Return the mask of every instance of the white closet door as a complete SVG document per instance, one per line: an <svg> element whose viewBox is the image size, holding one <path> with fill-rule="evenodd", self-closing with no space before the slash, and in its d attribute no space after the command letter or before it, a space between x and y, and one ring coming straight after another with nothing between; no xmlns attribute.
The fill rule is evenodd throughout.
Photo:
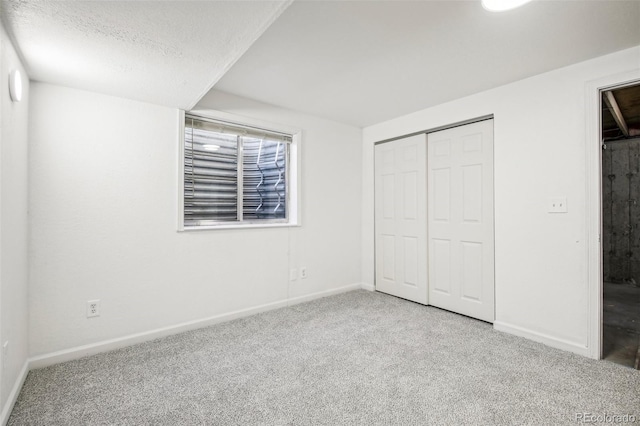
<svg viewBox="0 0 640 426"><path fill-rule="evenodd" d="M493 120L480 122L428 134L428 185L429 304L489 322L494 322L494 226L493 203Z"/></svg>
<svg viewBox="0 0 640 426"><path fill-rule="evenodd" d="M376 290L424 304L428 302L426 256L426 135L423 134L377 145L375 147L375 214Z"/></svg>

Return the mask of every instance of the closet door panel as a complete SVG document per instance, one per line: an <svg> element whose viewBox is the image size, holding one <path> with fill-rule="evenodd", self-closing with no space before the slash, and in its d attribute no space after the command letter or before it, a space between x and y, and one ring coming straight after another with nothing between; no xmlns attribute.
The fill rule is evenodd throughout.
<svg viewBox="0 0 640 426"><path fill-rule="evenodd" d="M426 219L426 135L420 135L376 145L375 150L375 202L376 290L417 302L427 304L428 296L427 284Z"/></svg>
<svg viewBox="0 0 640 426"><path fill-rule="evenodd" d="M494 322L494 244L493 215L493 120L479 122L428 134L428 192L429 300L432 305L490 322Z"/></svg>

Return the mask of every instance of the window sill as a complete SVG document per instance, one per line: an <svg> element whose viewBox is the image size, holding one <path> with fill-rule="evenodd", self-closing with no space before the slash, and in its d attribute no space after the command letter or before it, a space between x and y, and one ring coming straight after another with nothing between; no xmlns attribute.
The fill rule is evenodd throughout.
<svg viewBox="0 0 640 426"><path fill-rule="evenodd" d="M295 223L266 223L262 224L258 223L252 223L250 224L228 224L214 225L191 227L183 227L178 229L178 232L185 232L202 231L217 230L242 229L270 228L275 228L298 227L302 225Z"/></svg>

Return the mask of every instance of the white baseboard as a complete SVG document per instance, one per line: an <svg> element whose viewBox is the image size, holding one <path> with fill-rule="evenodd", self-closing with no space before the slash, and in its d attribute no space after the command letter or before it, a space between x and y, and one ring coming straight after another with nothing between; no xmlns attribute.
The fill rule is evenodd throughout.
<svg viewBox="0 0 640 426"><path fill-rule="evenodd" d="M261 305L254 307L214 316L198 320L191 321L117 338L36 356L29 359L29 369L41 368L67 361L78 359L83 357L105 352L172 335L248 316L329 296L362 288L360 282L341 287Z"/></svg>
<svg viewBox="0 0 640 426"><path fill-rule="evenodd" d="M586 346L570 341L534 331L499 321L494 321L493 325L495 330L522 337L541 343L551 347L578 354L586 357L590 357L590 351Z"/></svg>
<svg viewBox="0 0 640 426"><path fill-rule="evenodd" d="M29 360L25 360L22 368L12 388L8 398L4 406L0 415L0 424L4 426L8 422L10 415L24 383L26 379L28 373L30 369L29 364Z"/></svg>
<svg viewBox="0 0 640 426"><path fill-rule="evenodd" d="M361 283L361 288L364 290L371 291L375 291L375 286L374 284L366 283L362 282L364 283Z"/></svg>
<svg viewBox="0 0 640 426"><path fill-rule="evenodd" d="M330 296L350 291L361 289L361 283L356 283L334 289L332 289L314 293L307 295L291 298L287 300L287 306L290 306L321 298Z"/></svg>

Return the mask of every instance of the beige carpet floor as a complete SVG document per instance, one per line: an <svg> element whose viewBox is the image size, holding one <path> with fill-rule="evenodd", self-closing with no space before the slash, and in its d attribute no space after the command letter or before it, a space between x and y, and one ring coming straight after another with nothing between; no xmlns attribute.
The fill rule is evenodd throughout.
<svg viewBox="0 0 640 426"><path fill-rule="evenodd" d="M30 372L9 421L9 425L411 425L434 424L448 425L579 424L580 416L632 415L640 422L640 371L604 361L596 361L493 330L491 325L431 307L426 307L379 293L354 291L70 362Z"/></svg>

